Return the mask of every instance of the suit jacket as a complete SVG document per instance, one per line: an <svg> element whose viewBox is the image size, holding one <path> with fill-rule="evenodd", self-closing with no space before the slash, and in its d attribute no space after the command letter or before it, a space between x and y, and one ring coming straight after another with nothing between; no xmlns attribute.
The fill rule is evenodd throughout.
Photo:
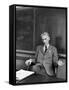
<svg viewBox="0 0 69 90"><path fill-rule="evenodd" d="M37 47L36 54L35 55L36 59L36 63L40 63L41 64L44 66L45 70L46 71L48 75L54 75L54 71L53 66L56 66L58 61L58 57L57 50L54 46L50 45L49 46L46 52L46 54L43 50L43 45L42 47L41 45Z"/></svg>

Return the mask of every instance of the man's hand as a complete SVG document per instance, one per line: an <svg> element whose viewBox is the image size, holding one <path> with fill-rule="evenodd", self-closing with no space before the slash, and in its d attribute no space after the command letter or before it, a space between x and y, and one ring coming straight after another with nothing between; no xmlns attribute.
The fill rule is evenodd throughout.
<svg viewBox="0 0 69 90"><path fill-rule="evenodd" d="M28 59L30 60L26 60L25 64L28 66L31 65L32 61L32 59Z"/></svg>
<svg viewBox="0 0 69 90"><path fill-rule="evenodd" d="M60 60L59 59L58 64L59 66L63 66L64 64L64 62Z"/></svg>

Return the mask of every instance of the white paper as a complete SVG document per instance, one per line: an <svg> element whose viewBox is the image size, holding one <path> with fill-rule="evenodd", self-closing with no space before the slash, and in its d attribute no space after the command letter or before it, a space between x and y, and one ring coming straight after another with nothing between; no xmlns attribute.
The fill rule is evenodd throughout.
<svg viewBox="0 0 69 90"><path fill-rule="evenodd" d="M16 80L21 80L35 73L31 71L27 71L22 69L16 72Z"/></svg>

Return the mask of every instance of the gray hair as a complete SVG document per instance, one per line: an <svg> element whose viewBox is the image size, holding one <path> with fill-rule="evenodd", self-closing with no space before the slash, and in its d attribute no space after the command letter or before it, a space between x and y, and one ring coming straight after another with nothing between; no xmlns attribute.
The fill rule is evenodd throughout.
<svg viewBox="0 0 69 90"><path fill-rule="evenodd" d="M40 35L41 37L46 35L47 36L50 38L49 33L48 32L44 32Z"/></svg>

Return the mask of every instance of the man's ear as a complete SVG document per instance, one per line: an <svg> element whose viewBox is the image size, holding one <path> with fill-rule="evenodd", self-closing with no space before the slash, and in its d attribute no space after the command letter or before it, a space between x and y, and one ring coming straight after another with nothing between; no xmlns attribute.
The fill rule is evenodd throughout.
<svg viewBox="0 0 69 90"><path fill-rule="evenodd" d="M49 39L50 41L50 36Z"/></svg>

